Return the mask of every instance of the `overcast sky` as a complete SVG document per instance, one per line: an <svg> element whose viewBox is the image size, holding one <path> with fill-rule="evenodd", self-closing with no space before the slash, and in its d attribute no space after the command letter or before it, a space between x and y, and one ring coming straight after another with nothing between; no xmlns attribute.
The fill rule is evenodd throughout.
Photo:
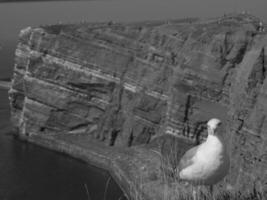
<svg viewBox="0 0 267 200"><path fill-rule="evenodd" d="M3 48L0 52L0 78L3 77L10 76L12 71L14 52L17 41L18 34L21 29L28 26L37 26L41 24L51 24L59 22L78 22L82 20L89 21L107 21L111 20L116 21L134 21L160 19L170 19L190 17L210 18L222 16L224 13L239 12L246 10L259 17L267 22L267 0L103 0L99 1L67 1L55 2L51 1L47 2L8 3L0 3L0 45L2 44Z"/></svg>
<svg viewBox="0 0 267 200"><path fill-rule="evenodd" d="M220 16L224 13L237 12L244 10L248 10L255 15L260 17L265 21L267 21L267 0L117 0L103 0L99 1L78 1L54 2L16 3L0 3L0 23L1 27L0 32L0 36L7 35L13 36L13 31L19 31L16 29L31 25L36 26L37 24L54 23L58 21L67 22L74 22L82 20L93 21L104 21L108 20L125 21L151 19L177 18L190 17L199 17L204 18Z"/></svg>

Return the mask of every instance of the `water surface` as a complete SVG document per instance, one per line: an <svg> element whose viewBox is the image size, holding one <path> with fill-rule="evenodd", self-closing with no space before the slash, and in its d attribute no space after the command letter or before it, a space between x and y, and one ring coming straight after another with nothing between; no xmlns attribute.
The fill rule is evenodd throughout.
<svg viewBox="0 0 267 200"><path fill-rule="evenodd" d="M9 121L10 113L9 115L7 91L3 90L0 90L0 199L3 200L84 200L113 200L126 199L118 186L106 171L92 166L90 166L83 162L62 154L51 151L13 138L11 130L11 125Z"/></svg>

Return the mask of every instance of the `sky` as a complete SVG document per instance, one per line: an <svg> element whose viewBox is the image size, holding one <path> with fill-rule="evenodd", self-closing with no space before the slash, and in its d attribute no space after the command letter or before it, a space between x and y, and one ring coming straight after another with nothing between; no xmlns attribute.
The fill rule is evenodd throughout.
<svg viewBox="0 0 267 200"><path fill-rule="evenodd" d="M23 28L29 26L35 27L41 25L48 24L52 24L60 22L65 23L73 23L83 21L95 22L96 21L128 21L137 21L159 19L173 19L189 17L210 18L222 16L224 13L241 12L245 10L267 22L267 0L114 0L84 1L60 1L56 2L49 0L51 1L45 2L7 3L0 3L0 45L4 46L0 54L0 64L4 62L4 64L9 66L13 64L13 61L8 56L13 54L19 32ZM0 66L0 78L1 76L1 69L4 66Z"/></svg>
<svg viewBox="0 0 267 200"><path fill-rule="evenodd" d="M195 17L205 18L222 16L224 13L235 12L241 12L243 9L249 11L253 14L260 17L265 21L267 21L267 0L131 0L103 0L99 1L65 1L55 2L51 1L47 2L8 3L0 3L0 26L1 24L0 36L13 37L13 30L17 34L18 30L28 25L37 26L38 24L55 23L59 21L64 22L77 22L82 20L91 21L106 21L110 20L121 21L138 21L148 19L161 19L172 18Z"/></svg>

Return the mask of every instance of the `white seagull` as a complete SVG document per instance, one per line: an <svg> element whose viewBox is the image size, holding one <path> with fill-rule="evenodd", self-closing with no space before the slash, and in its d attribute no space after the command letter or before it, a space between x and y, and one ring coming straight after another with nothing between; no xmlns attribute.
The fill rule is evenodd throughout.
<svg viewBox="0 0 267 200"><path fill-rule="evenodd" d="M214 199L213 192L213 185L215 184L224 178L228 172L230 163L228 154L226 148L221 139L220 135L222 124L220 120L216 118L209 120L207 124L208 136L205 142L188 150L182 157L178 166L179 172L179 178L195 185L206 185L210 186L210 191L213 199ZM194 200L196 200L196 192L194 187L193 196Z"/></svg>

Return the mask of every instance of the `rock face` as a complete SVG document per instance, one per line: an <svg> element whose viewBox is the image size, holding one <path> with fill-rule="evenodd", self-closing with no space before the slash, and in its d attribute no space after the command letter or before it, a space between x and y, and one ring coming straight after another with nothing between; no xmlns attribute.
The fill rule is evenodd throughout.
<svg viewBox="0 0 267 200"><path fill-rule="evenodd" d="M232 161L230 173L225 182L237 189L256 187L263 192L267 187L267 85L266 71L267 67L267 35L258 31L259 19L248 15L235 15L206 21L200 21L193 19L122 24L114 23L100 23L65 25L54 25L37 28L28 28L21 31L20 39L16 52L14 75L11 89L9 93L11 102L12 120L22 136L27 138L37 134L88 134L110 146L127 147L147 144L153 146L153 142L167 134L187 139L193 143L198 143L206 137L205 125L207 120L214 117L221 119L225 126L225 136Z"/></svg>

